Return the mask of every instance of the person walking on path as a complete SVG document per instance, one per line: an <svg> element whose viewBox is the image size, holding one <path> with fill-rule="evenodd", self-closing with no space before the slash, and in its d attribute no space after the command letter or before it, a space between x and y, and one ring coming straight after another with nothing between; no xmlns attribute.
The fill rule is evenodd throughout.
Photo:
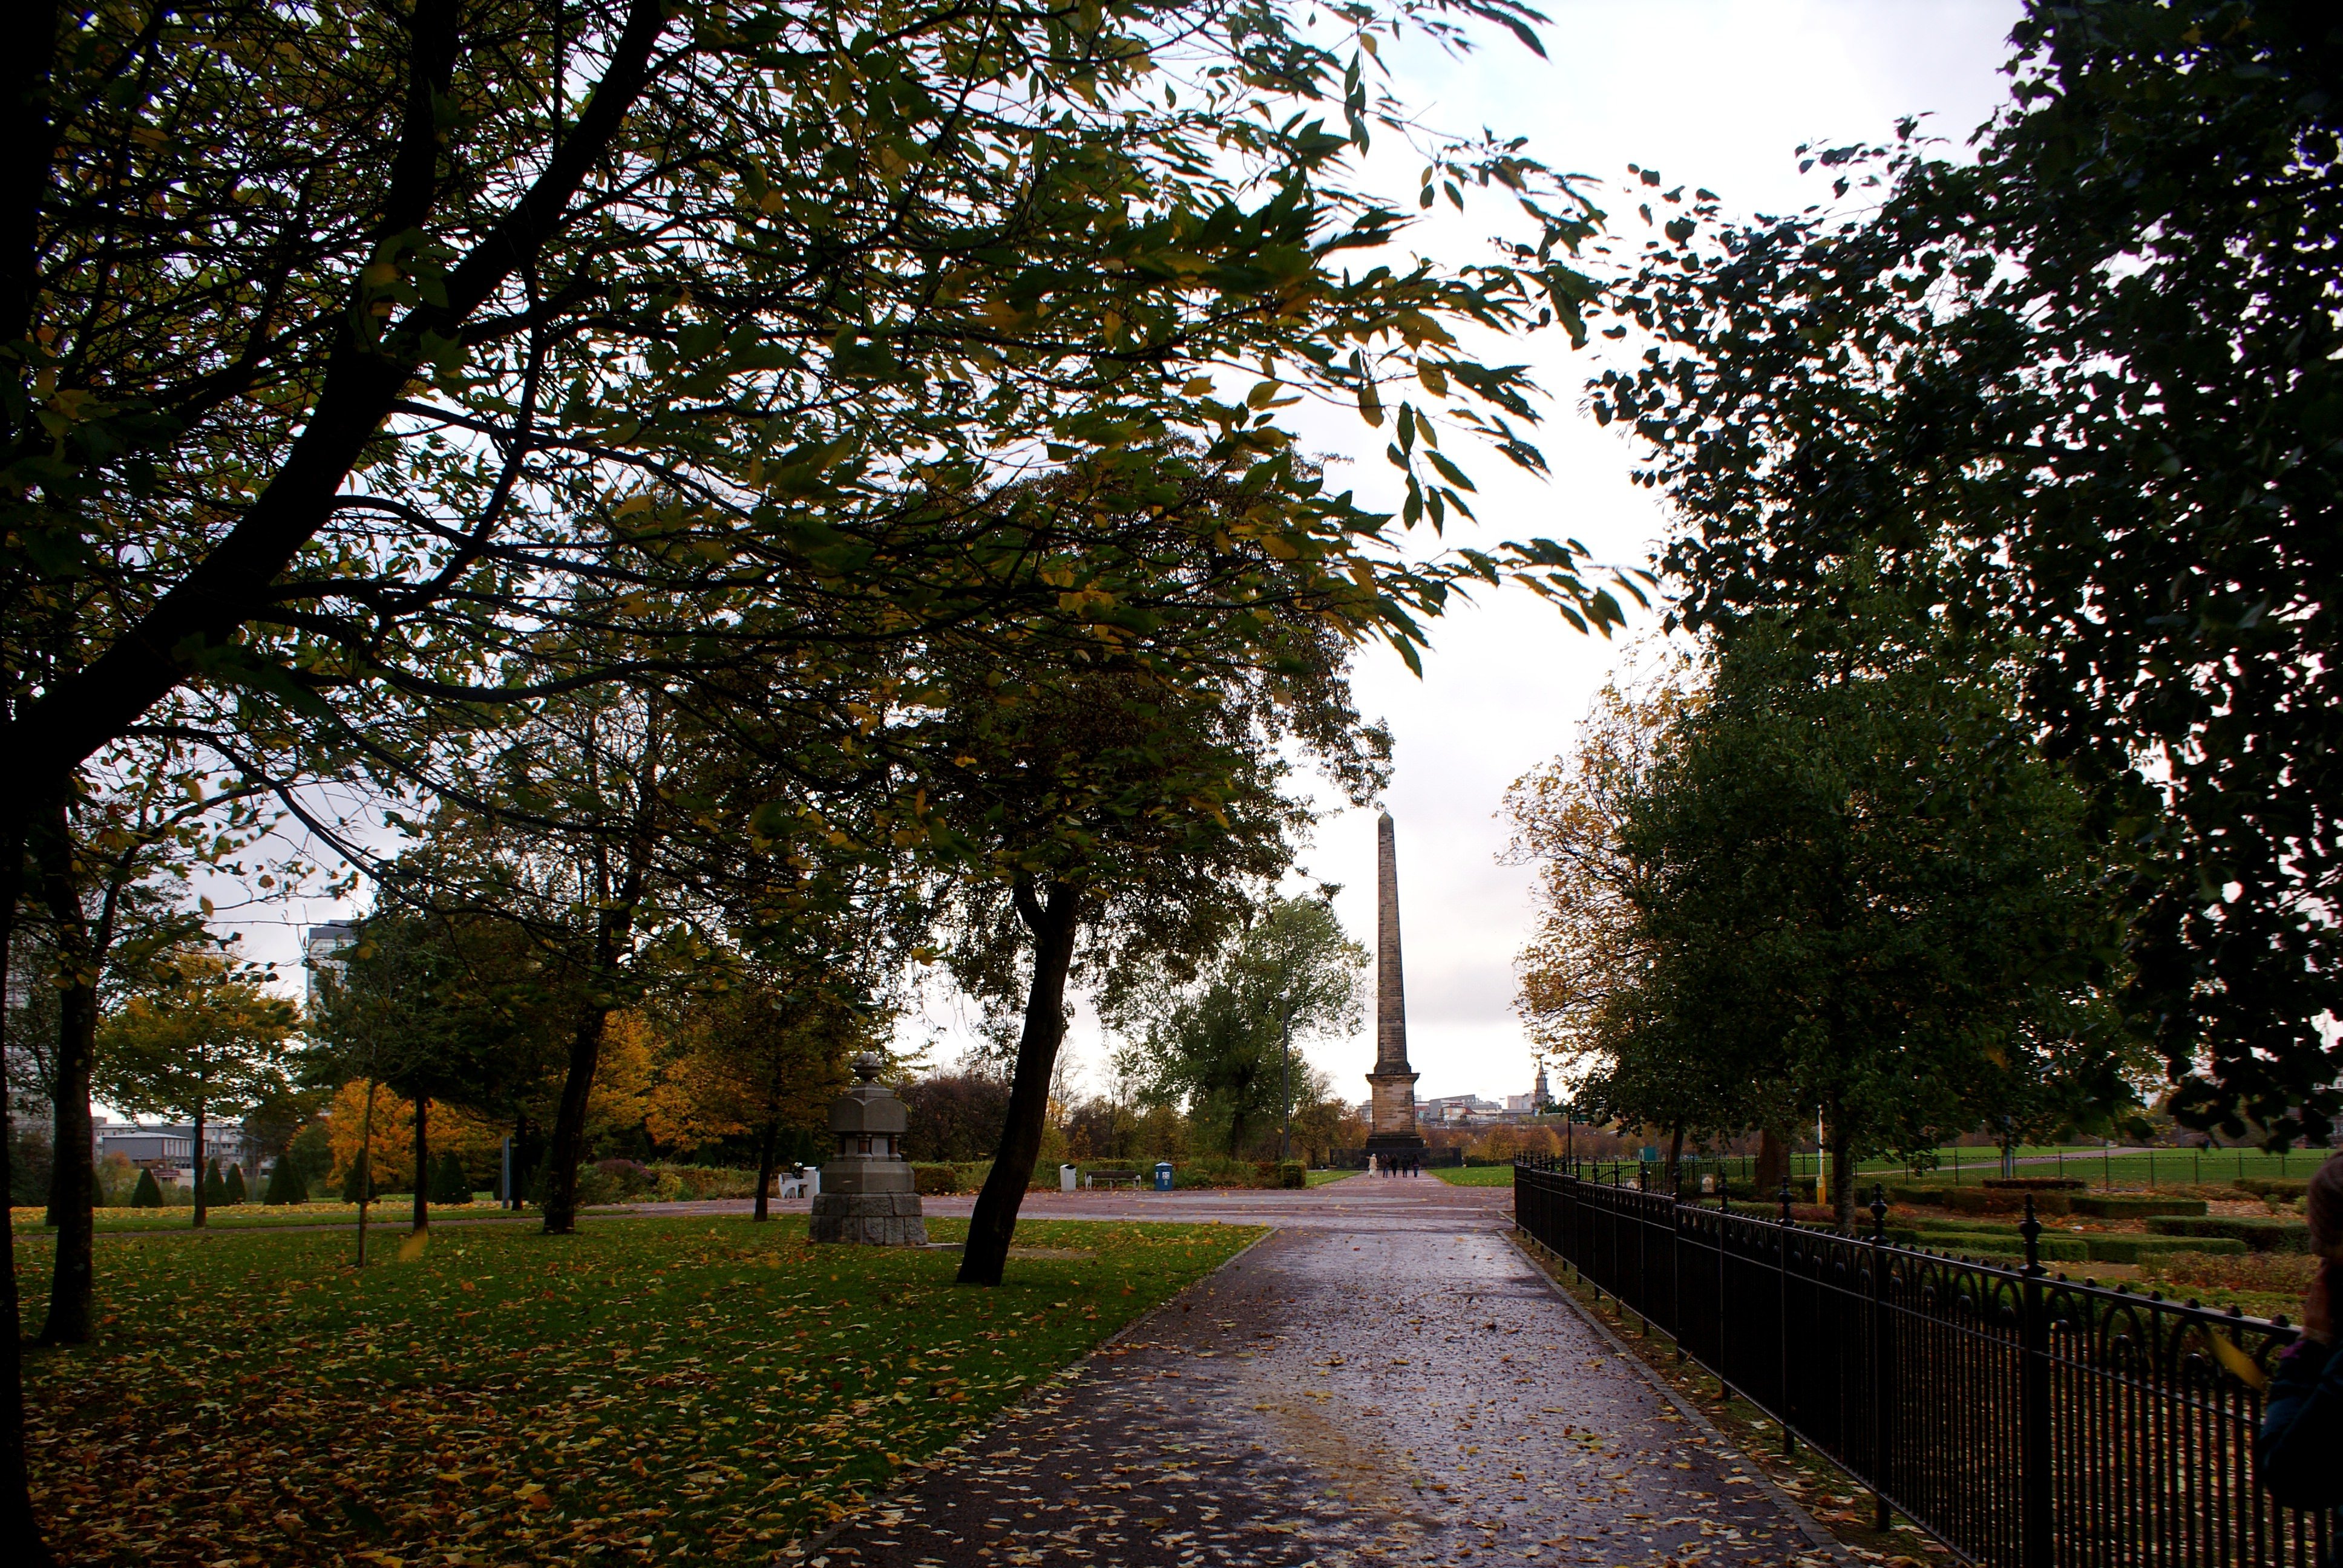
<svg viewBox="0 0 2343 1568"><path fill-rule="evenodd" d="M2338 1292L2343 1291L2343 1152L2330 1156L2308 1181L2306 1208L2312 1248L2320 1261L2304 1301L2301 1336L2280 1359L2256 1445L2257 1472L2261 1484L2278 1503L2295 1508L2336 1510L2329 1542L2343 1542L2343 1354L2337 1354L2333 1340L2333 1317ZM2343 1565L2343 1547L2328 1553L2325 1568Z"/></svg>

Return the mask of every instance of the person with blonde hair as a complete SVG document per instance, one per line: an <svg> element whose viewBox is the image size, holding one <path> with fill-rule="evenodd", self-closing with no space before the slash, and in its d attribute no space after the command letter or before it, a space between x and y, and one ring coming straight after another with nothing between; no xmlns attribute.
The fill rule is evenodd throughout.
<svg viewBox="0 0 2343 1568"><path fill-rule="evenodd" d="M2261 1484L2278 1502L2292 1507L2338 1511L2329 1540L2343 1543L2343 1358L2334 1347L2334 1311L2343 1290L2343 1151L2328 1157L2308 1181L2306 1205L2311 1247L2320 1261L2304 1300L2300 1336L2280 1359L2256 1445L2257 1472ZM2336 1568L2339 1557L2330 1551L2328 1568Z"/></svg>

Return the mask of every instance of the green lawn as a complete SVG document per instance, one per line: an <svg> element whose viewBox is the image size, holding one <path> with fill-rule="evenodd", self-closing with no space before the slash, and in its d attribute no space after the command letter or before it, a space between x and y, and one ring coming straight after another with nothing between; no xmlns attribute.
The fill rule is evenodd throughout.
<svg viewBox="0 0 2343 1568"><path fill-rule="evenodd" d="M524 1225L448 1229L405 1260L395 1230L363 1275L347 1269L348 1233L223 1232L167 1242L106 1237L97 1244L101 1336L93 1347L29 1355L26 1389L35 1502L61 1558L76 1562L355 1561L505 1563L558 1560L760 1562L883 1486L899 1469L944 1450L1128 1321L1221 1263L1260 1233L1243 1227L1027 1222L1001 1289L954 1287L955 1252L811 1247L796 1216L762 1225L729 1217L589 1219L577 1237L555 1240ZM46 1248L20 1247L20 1283L35 1323L46 1286ZM930 1234L957 1241L965 1222L936 1220Z"/></svg>
<svg viewBox="0 0 2343 1568"><path fill-rule="evenodd" d="M1308 1171L1306 1183L1312 1188L1342 1181L1362 1173L1353 1170L1325 1170Z"/></svg>
<svg viewBox="0 0 2343 1568"><path fill-rule="evenodd" d="M1513 1185L1513 1169L1511 1165L1495 1166L1439 1167L1433 1169L1433 1174L1450 1184L1466 1186L1493 1186L1509 1187Z"/></svg>

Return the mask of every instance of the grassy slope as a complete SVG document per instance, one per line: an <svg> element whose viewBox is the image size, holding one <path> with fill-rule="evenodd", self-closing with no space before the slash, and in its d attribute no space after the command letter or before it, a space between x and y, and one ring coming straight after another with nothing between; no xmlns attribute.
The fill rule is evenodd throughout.
<svg viewBox="0 0 2343 1568"><path fill-rule="evenodd" d="M35 1502L63 1557L75 1562L328 1561L339 1553L407 1553L427 1543L452 1561L761 1560L961 1437L1137 1314L1229 1258L1257 1232L1241 1227L1027 1223L1020 1245L1085 1253L1015 1257L999 1291L953 1287L957 1253L810 1247L801 1221L698 1218L590 1220L575 1239L549 1239L522 1226L447 1231L417 1258L389 1260L357 1275L347 1268L347 1233L216 1235L171 1242L107 1238L99 1243L100 1342L81 1351L34 1353L26 1370ZM21 1249L20 1280L35 1316L46 1284L45 1248ZM930 1232L956 1240L965 1223L935 1220Z"/></svg>

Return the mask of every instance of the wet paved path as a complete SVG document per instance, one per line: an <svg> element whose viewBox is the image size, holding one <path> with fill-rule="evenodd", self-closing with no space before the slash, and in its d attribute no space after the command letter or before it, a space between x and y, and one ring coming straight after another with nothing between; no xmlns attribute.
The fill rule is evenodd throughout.
<svg viewBox="0 0 2343 1568"><path fill-rule="evenodd" d="M1026 1214L1265 1220L1280 1231L978 1438L966 1458L938 1469L813 1547L808 1556L826 1568L990 1565L1490 1563L1765 1564L1827 1562L1771 1488L1656 1391L1644 1373L1574 1312L1507 1241L1511 1191L1363 1178L1308 1193L1242 1194L1197 1213L1184 1195L1048 1195Z"/></svg>

